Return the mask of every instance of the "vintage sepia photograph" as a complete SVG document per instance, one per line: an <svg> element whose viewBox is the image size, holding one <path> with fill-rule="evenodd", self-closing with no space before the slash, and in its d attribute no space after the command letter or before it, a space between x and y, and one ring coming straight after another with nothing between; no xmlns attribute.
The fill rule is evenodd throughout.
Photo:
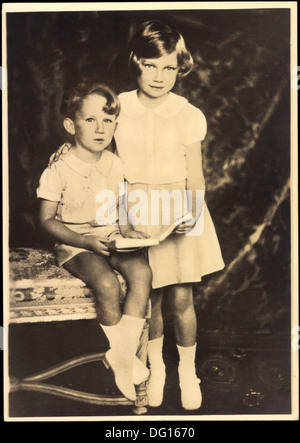
<svg viewBox="0 0 300 443"><path fill-rule="evenodd" d="M92 3L6 3L2 4L3 216L3 296L4 420L8 422L33 421L111 421L106 437L133 437L112 426L114 422L177 422L176 434L160 435L158 427L150 429L160 437L194 437L195 427L183 428L184 422L249 420L298 421L298 362L299 340L298 297L298 198L297 96L300 69L297 65L297 2L98 2Z"/></svg>

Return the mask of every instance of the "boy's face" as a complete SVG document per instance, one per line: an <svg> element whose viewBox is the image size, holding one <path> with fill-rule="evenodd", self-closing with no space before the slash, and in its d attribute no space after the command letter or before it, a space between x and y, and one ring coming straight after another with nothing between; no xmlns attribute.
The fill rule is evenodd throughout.
<svg viewBox="0 0 300 443"><path fill-rule="evenodd" d="M172 52L174 53L164 55L158 58L142 59L139 62L141 73L137 80L139 88L149 97L154 98L162 97L172 89L176 82L178 71L178 67L177 52Z"/></svg>
<svg viewBox="0 0 300 443"><path fill-rule="evenodd" d="M103 151L110 143L114 134L116 126L116 118L114 115L110 115L104 112L103 109L107 102L105 98L97 94L92 94L85 98L82 103L80 110L77 112L76 117L73 123L74 128L75 142L78 148L97 154Z"/></svg>

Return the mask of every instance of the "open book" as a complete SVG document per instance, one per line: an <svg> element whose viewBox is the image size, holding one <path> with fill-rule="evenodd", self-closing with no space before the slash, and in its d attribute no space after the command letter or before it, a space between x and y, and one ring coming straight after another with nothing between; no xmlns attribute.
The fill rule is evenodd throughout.
<svg viewBox="0 0 300 443"><path fill-rule="evenodd" d="M173 222L174 223L163 232L158 238L154 238L154 237L138 239L119 237L111 241L106 242L106 245L111 249L125 252L156 245L160 244L163 241L182 223L190 221L193 217L190 212L181 217Z"/></svg>

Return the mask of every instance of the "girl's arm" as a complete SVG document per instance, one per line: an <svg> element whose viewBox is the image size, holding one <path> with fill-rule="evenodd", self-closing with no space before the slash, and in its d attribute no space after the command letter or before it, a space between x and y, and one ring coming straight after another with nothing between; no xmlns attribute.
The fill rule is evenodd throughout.
<svg viewBox="0 0 300 443"><path fill-rule="evenodd" d="M192 207L193 216L198 219L202 211L203 202L198 201L198 208L196 202L197 196L196 191L198 191L198 196L202 195L204 200L205 186L205 181L203 173L202 163L201 142L197 142L187 148L186 159L187 181L186 189L192 191Z"/></svg>
<svg viewBox="0 0 300 443"><path fill-rule="evenodd" d="M103 256L109 256L110 252L106 245L100 241L99 237L95 236L84 236L73 231L67 228L65 225L55 218L57 212L58 202L51 201L42 199L41 202L39 220L40 218L40 224L43 230L44 230L59 242L72 246L86 249Z"/></svg>
<svg viewBox="0 0 300 443"><path fill-rule="evenodd" d="M200 217L203 207L204 202L205 186L205 182L203 172L202 165L201 142L199 141L187 147L186 154L186 172L187 170L186 189L189 191L188 196L192 196L189 200L189 209L191 210L193 217L193 224L189 223L184 223L177 228L175 232L186 232L187 228L191 229Z"/></svg>

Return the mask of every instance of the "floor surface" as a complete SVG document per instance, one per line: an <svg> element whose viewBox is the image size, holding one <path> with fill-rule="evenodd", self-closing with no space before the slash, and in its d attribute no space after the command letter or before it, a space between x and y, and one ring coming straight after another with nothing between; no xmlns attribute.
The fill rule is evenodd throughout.
<svg viewBox="0 0 300 443"><path fill-rule="evenodd" d="M177 371L177 353L171 330L166 335L166 344L164 350L167 372L164 401L161 407L149 409L147 415L156 419L160 416L164 417L199 416L199 419L214 415L222 416L239 415L290 414L291 410L290 373L290 356L287 348L278 340L275 346L267 341L256 338L252 342L239 343L234 338L227 341L213 333L198 340L196 371L200 378L203 397L202 407L195 411L186 411L181 407ZM11 377L21 378L36 373L73 357L95 352L104 352L108 344L98 325L91 321L76 321L60 323L15 325L10 326L9 372ZM132 406L102 406L89 404L41 393L26 391L20 391L9 394L9 414L11 418L20 418L53 417L57 419L69 417L113 417L118 418L135 415L132 410ZM54 377L48 382L94 393L118 394L112 375L100 361L75 368Z"/></svg>

